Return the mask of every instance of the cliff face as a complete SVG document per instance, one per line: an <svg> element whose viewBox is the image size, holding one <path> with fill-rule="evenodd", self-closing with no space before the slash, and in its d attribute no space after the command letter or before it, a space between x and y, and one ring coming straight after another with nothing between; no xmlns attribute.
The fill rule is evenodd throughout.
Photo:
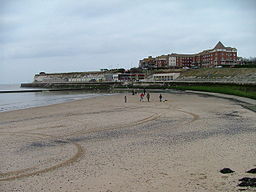
<svg viewBox="0 0 256 192"><path fill-rule="evenodd" d="M200 68L202 69L176 70L171 70L166 69L154 71L147 71L147 80L151 81L150 80L150 76L152 78L154 74L164 73L171 72L179 72L180 75L175 81L211 82L236 83L247 83L252 84L250 83L256 84L256 68ZM34 79L34 83L75 83L98 82L108 82L115 81L115 73L105 72L78 72L76 73L54 73L50 74L42 73L35 75Z"/></svg>
<svg viewBox="0 0 256 192"><path fill-rule="evenodd" d="M34 77L34 82L45 82L54 83L75 82L88 82L93 81L98 82L103 81L108 79L109 75L103 72L75 72L73 73L49 73L51 74L44 73L36 74Z"/></svg>

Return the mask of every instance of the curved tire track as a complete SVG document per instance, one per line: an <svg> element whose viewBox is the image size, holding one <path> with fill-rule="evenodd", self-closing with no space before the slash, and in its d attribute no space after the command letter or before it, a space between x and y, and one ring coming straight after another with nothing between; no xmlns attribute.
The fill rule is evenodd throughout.
<svg viewBox="0 0 256 192"><path fill-rule="evenodd" d="M77 152L70 158L66 160L54 165L40 170L30 172L38 167L36 167L36 166L19 170L4 173L0 173L0 181L9 181L21 178L28 177L43 173L49 172L57 169L61 167L67 166L78 160L83 154L84 152L82 146L77 143L68 141L70 142L67 142L76 146ZM120 125L113 126L108 128L92 130L83 132L84 131L73 133L75 134L64 135L67 136L72 136L78 134L85 134L92 133L109 130L113 130L128 127L137 125L145 123L156 119L160 117L161 115L162 114L155 113L154 114L146 118L137 121L132 123L119 126ZM37 137L41 139L47 137L48 137L61 140L60 138L45 134L37 133L31 133L24 131L26 132L2 132L0 133L7 134L30 135L30 136ZM5 177L6 178L1 178L1 177Z"/></svg>
<svg viewBox="0 0 256 192"><path fill-rule="evenodd" d="M82 147L82 146L77 143L73 142L67 142L75 146L77 150L75 154L68 159L52 166L42 169L35 171L29 172L37 168L36 166L24 169L3 173L0 174L0 177L6 177L4 178L0 178L0 181L8 181L21 178L32 176L39 174L44 173L51 171L52 171L61 167L67 166L76 161L83 155L84 151ZM40 136L48 137L57 139L58 138L48 135L44 134L30 133L19 133L15 132L17 133L8 133L11 134L32 135L35 136L39 135ZM7 134L7 132L4 132L4 134Z"/></svg>

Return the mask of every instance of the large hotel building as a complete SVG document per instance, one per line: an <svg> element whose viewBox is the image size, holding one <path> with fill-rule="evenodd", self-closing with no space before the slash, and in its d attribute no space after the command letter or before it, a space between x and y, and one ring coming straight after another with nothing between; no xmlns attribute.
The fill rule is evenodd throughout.
<svg viewBox="0 0 256 192"><path fill-rule="evenodd" d="M235 48L230 47L226 47L220 42L218 42L216 46L213 49L205 50L199 53L193 54L181 54L173 53L171 54L154 57L150 56L141 60L140 60L139 64L140 68L172 68L193 67L210 67L227 65L231 66L237 64L237 49Z"/></svg>

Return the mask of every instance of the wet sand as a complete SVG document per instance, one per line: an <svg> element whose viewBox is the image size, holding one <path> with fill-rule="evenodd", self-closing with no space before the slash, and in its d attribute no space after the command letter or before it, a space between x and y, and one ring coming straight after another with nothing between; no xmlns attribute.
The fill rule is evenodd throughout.
<svg viewBox="0 0 256 192"><path fill-rule="evenodd" d="M256 167L256 117L254 112L244 108L237 102L224 99L193 94L162 94L168 102L159 102L158 93L152 93L150 102L140 102L138 95L127 94L128 103L124 103L124 94L100 97L49 106L0 113L0 191L50 191L54 192L63 191L115 192L120 191L171 191L178 192L193 191L238 191L242 189L255 192L255 188L245 188L237 187L238 181L241 177L252 176L245 171ZM219 172L224 167L231 168L235 173L223 175Z"/></svg>

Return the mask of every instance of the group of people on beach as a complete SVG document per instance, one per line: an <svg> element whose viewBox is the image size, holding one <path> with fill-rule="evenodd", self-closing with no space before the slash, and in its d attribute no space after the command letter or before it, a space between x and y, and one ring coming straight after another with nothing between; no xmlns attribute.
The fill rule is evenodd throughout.
<svg viewBox="0 0 256 192"><path fill-rule="evenodd" d="M141 93L140 96L140 101L141 103L144 99L145 93ZM146 96L148 103L150 100L150 94L148 93L147 92Z"/></svg>
<svg viewBox="0 0 256 192"><path fill-rule="evenodd" d="M140 99L140 102L143 102L144 100L145 95L146 97L148 102L150 102L150 96L149 92L146 92L145 88L144 91L139 95ZM163 97L161 93L159 96L159 100L160 102L164 102L168 100L163 99ZM127 97L126 94L124 98L126 104L127 101ZM135 95L135 93L138 93L133 90L132 93L132 95Z"/></svg>

